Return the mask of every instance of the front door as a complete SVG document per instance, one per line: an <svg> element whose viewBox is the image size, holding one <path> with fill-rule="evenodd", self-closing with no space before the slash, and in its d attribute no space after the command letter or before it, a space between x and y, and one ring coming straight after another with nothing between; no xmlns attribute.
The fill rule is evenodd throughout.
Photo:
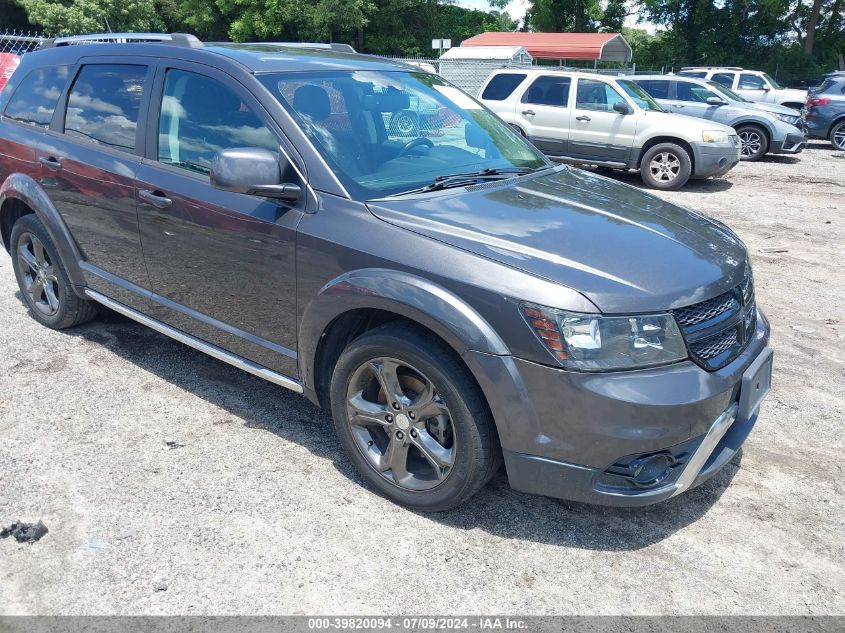
<svg viewBox="0 0 845 633"><path fill-rule="evenodd" d="M599 161L626 163L631 156L637 122L637 114L626 115L615 111L612 106L618 102L629 105L619 92L608 83L599 79L579 77L577 81L576 95L574 107L570 111L570 155L577 158Z"/></svg>
<svg viewBox="0 0 845 633"><path fill-rule="evenodd" d="M737 92L748 100L755 102L770 102L773 100L771 96L771 88L765 79L755 74L747 73L740 73L737 85Z"/></svg>
<svg viewBox="0 0 845 633"><path fill-rule="evenodd" d="M568 104L572 79L567 76L539 75L525 90L516 106L515 118L517 122L537 148L547 154L555 156L566 156L569 152L568 144L569 138L569 117Z"/></svg>
<svg viewBox="0 0 845 633"><path fill-rule="evenodd" d="M140 162L142 137L138 123L146 108L146 91L152 71L145 65L117 63L88 63L82 62L65 98L60 104L50 130L39 144L37 153L40 164L40 182L66 223L78 246L82 257L81 265L89 287L127 305L140 309L146 309L146 296L149 284L140 243L134 191L134 181Z"/></svg>
<svg viewBox="0 0 845 633"><path fill-rule="evenodd" d="M262 147L280 154L283 165L289 165L280 151L280 135L254 97L230 76L211 69L174 63L157 74L148 126L158 134L150 140L146 158L138 172L137 189L141 238L153 291L153 310L157 318L188 333L283 374L296 376L295 236L303 205L291 208L265 198L219 190L211 186L208 175L215 152L232 147Z"/></svg>

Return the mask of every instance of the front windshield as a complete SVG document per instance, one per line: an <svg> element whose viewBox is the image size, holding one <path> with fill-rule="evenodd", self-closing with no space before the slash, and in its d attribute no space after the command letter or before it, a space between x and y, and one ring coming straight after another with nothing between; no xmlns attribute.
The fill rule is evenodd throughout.
<svg viewBox="0 0 845 633"><path fill-rule="evenodd" d="M531 171L551 166L548 161L493 114L462 92L434 75L422 72L357 70L307 73L277 73L258 75L261 81L298 122L351 195L359 199L373 199L404 192L430 184L438 177L485 170L506 170Z"/></svg>
<svg viewBox="0 0 845 633"><path fill-rule="evenodd" d="M740 95L736 93L730 89L716 82L708 81L708 86L713 89L732 100L743 102L750 102Z"/></svg>
<svg viewBox="0 0 845 633"><path fill-rule="evenodd" d="M618 80L617 82L622 89L631 97L638 106L644 110L663 111L656 101L637 84L630 80Z"/></svg>
<svg viewBox="0 0 845 633"><path fill-rule="evenodd" d="M771 78L768 74L764 73L763 76L769 83L773 89L780 89L782 88L775 80Z"/></svg>

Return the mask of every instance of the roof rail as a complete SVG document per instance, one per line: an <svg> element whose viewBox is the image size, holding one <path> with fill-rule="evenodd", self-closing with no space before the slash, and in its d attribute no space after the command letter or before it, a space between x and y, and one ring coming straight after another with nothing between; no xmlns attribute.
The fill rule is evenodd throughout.
<svg viewBox="0 0 845 633"><path fill-rule="evenodd" d="M741 71L746 69L741 67L731 66L722 66L718 65L716 66L688 66L680 68L682 71L687 70L706 70L717 69L722 70Z"/></svg>
<svg viewBox="0 0 845 633"><path fill-rule="evenodd" d="M351 45L343 43L324 43L302 42L257 42L260 44L265 44L288 47L299 48L310 48L330 50L339 52L358 53Z"/></svg>
<svg viewBox="0 0 845 633"><path fill-rule="evenodd" d="M62 37L44 40L41 48L45 48L92 43L160 43L191 48L203 48L203 43L194 35L182 33L165 34L159 33L101 33Z"/></svg>

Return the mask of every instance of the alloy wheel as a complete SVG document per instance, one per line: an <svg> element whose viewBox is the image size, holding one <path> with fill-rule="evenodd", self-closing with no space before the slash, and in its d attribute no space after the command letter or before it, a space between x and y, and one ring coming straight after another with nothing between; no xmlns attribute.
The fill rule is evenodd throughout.
<svg viewBox="0 0 845 633"><path fill-rule="evenodd" d="M649 169L652 176L658 181L666 183L673 181L679 175L681 168L681 163L679 158L671 152L660 152L653 157L649 164Z"/></svg>
<svg viewBox="0 0 845 633"><path fill-rule="evenodd" d="M25 289L31 300L33 306L44 315L49 317L54 316L60 309L59 290L59 282L54 265L41 240L30 233L23 233L18 242L17 256L20 263Z"/></svg>
<svg viewBox="0 0 845 633"><path fill-rule="evenodd" d="M398 133L404 136L412 135L415 131L416 127L416 120L414 116L406 112L402 112L395 118L395 127Z"/></svg>
<svg viewBox="0 0 845 633"><path fill-rule="evenodd" d="M841 150L845 150L845 122L833 130L831 137L831 141L835 148Z"/></svg>
<svg viewBox="0 0 845 633"><path fill-rule="evenodd" d="M394 358L378 357L363 364L353 373L347 388L347 419L355 443L370 465L381 477L402 488L413 491L430 490L445 481L454 466L456 454L456 438L450 412L431 381L421 372L405 362Z"/></svg>
<svg viewBox="0 0 845 633"><path fill-rule="evenodd" d="M741 144L741 156L750 157L757 155L761 150L763 141L760 133L753 130L744 130L738 133Z"/></svg>

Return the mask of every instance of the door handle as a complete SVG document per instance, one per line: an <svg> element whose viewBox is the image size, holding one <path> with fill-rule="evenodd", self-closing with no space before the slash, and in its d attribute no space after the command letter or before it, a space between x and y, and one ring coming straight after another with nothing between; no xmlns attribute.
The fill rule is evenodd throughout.
<svg viewBox="0 0 845 633"><path fill-rule="evenodd" d="M591 119L589 116L585 115L580 115L576 117L577 122L578 121L591 121Z"/></svg>
<svg viewBox="0 0 845 633"><path fill-rule="evenodd" d="M160 209L165 209L170 207L173 201L162 193L158 191L154 192L147 190L138 190L138 197L142 200Z"/></svg>
<svg viewBox="0 0 845 633"><path fill-rule="evenodd" d="M535 114L535 112L534 111L529 109L530 110L525 110L520 114L527 116L534 116Z"/></svg>
<svg viewBox="0 0 845 633"><path fill-rule="evenodd" d="M50 157L40 157L39 160L40 163L49 169L53 171L59 171L62 167L61 163L54 157Z"/></svg>

